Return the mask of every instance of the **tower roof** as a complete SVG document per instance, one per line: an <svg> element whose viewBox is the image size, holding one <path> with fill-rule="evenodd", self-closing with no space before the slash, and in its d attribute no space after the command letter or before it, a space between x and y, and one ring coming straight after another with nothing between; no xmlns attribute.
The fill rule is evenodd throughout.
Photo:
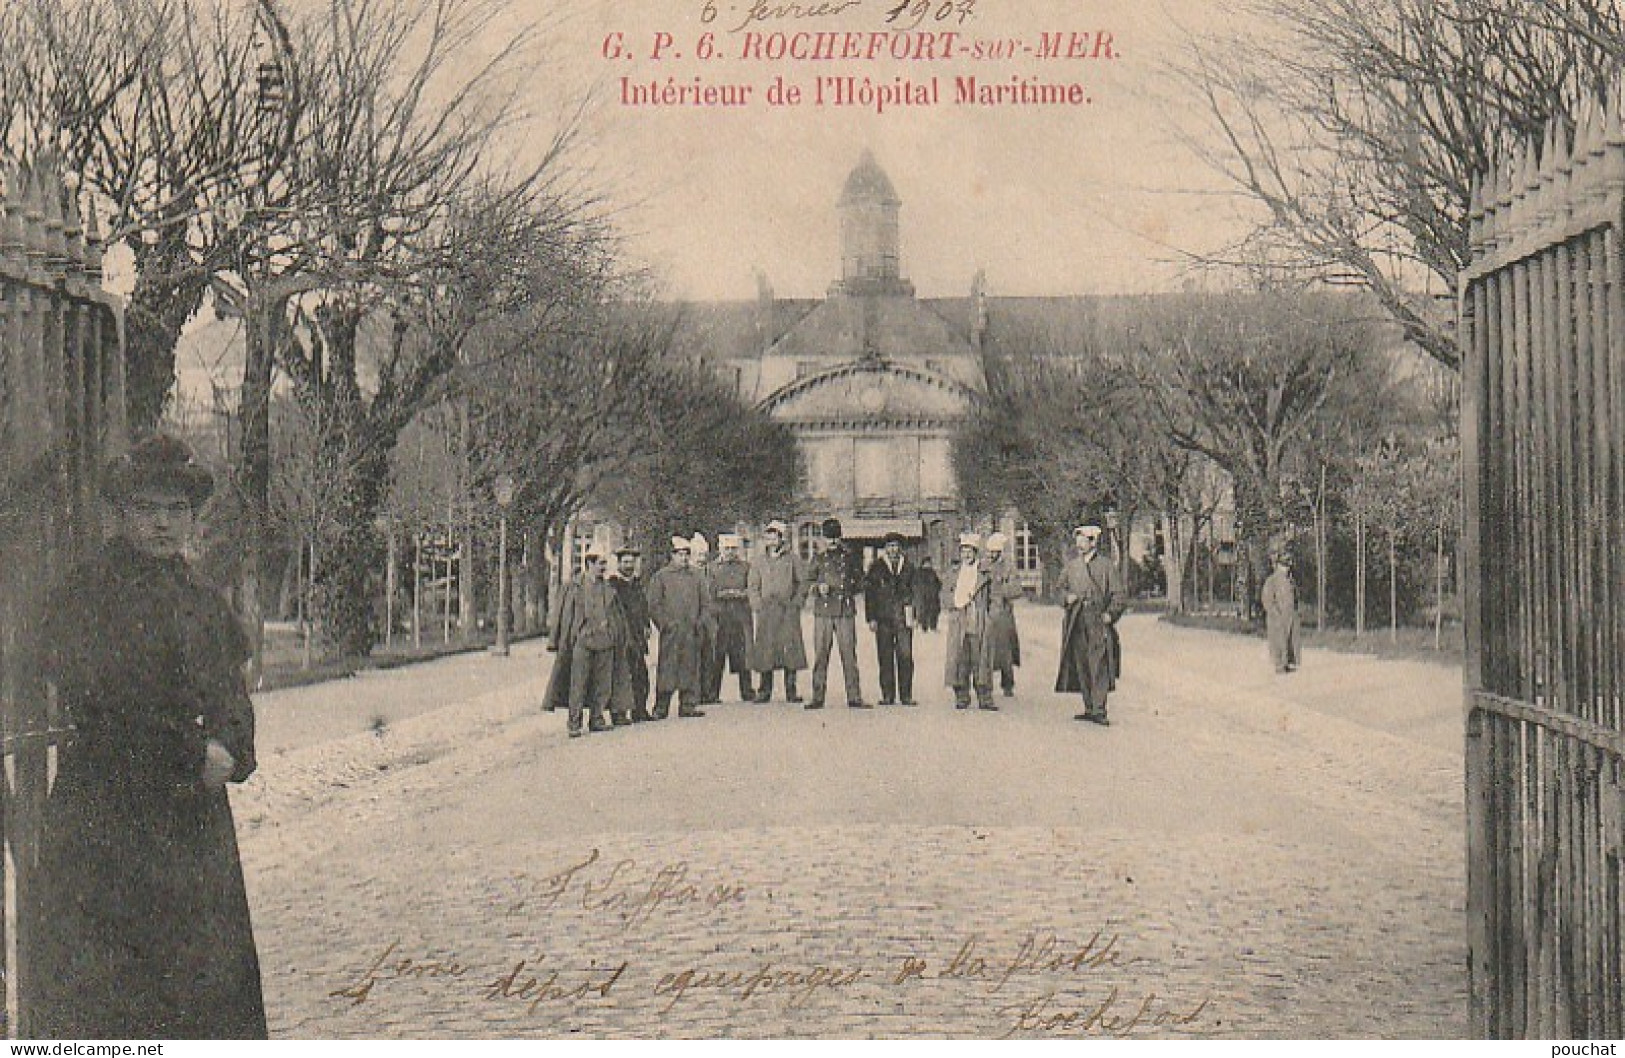
<svg viewBox="0 0 1625 1058"><path fill-rule="evenodd" d="M870 151L866 149L857 165L848 176L838 203L842 207L858 203L876 203L898 207L902 203L893 185Z"/></svg>

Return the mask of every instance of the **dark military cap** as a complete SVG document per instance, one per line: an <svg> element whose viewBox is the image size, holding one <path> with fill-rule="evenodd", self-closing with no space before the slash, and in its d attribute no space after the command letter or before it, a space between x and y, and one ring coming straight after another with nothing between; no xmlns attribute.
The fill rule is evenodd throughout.
<svg viewBox="0 0 1625 1058"><path fill-rule="evenodd" d="M822 524L822 534L826 539L837 540L842 539L842 526L839 520L835 518L828 518Z"/></svg>

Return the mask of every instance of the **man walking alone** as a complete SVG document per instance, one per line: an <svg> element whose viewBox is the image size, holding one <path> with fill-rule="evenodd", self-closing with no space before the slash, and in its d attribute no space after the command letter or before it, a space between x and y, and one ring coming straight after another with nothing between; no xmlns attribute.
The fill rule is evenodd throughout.
<svg viewBox="0 0 1625 1058"><path fill-rule="evenodd" d="M1060 579L1065 604L1060 667L1055 687L1056 693L1080 693L1085 711L1074 718L1108 727L1106 704L1112 681L1110 627L1120 618L1126 605L1126 594L1115 564L1098 551L1101 529L1089 524L1073 531L1077 554L1067 562Z"/></svg>

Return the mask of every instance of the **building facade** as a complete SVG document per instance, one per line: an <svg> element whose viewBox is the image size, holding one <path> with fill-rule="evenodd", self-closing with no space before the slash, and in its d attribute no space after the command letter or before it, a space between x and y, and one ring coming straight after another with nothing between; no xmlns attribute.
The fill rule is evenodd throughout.
<svg viewBox="0 0 1625 1058"><path fill-rule="evenodd" d="M900 243L901 198L871 153L866 152L847 179L835 207L841 245L840 273L822 300L777 299L761 276L757 304L695 305L690 355L711 367L742 396L791 428L798 442L801 464L793 523L800 548L824 517L839 517L849 539L874 547L890 531L902 534L914 550L940 561L948 557L962 521L952 460L952 437L986 389L977 318L945 313L919 297L904 274Z"/></svg>

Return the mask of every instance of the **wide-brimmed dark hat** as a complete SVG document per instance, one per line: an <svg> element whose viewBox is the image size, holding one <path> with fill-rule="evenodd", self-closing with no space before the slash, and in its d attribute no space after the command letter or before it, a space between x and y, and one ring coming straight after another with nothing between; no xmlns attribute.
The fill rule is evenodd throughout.
<svg viewBox="0 0 1625 1058"><path fill-rule="evenodd" d="M165 492L182 494L195 507L201 506L214 492L214 477L210 470L197 461L191 449L184 441L166 434L155 434L136 443L127 453L111 461L104 467L101 484L102 495L115 503L126 502L139 495Z"/></svg>
<svg viewBox="0 0 1625 1058"><path fill-rule="evenodd" d="M838 540L842 538L843 529L839 520L835 518L828 518L822 524L821 530L824 537L831 540Z"/></svg>

